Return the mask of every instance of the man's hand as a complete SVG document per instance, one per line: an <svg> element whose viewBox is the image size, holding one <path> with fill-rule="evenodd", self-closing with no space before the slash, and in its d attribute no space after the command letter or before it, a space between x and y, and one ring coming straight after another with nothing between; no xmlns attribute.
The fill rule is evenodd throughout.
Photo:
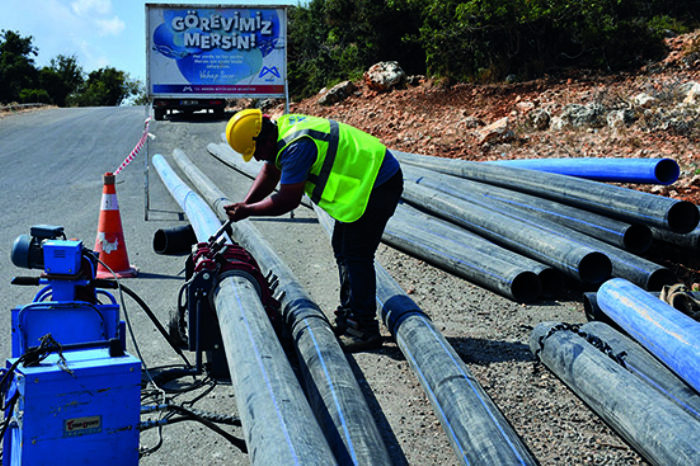
<svg viewBox="0 0 700 466"><path fill-rule="evenodd" d="M250 210L247 204L240 202L224 206L224 209L229 219L235 222L242 220L250 216Z"/></svg>

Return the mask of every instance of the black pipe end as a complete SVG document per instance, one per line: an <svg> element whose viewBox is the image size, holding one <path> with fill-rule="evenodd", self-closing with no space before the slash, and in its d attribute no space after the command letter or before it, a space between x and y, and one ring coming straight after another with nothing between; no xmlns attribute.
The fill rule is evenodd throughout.
<svg viewBox="0 0 700 466"><path fill-rule="evenodd" d="M695 229L700 221L700 211L696 205L687 201L679 201L669 208L667 222L670 230L677 233L689 233Z"/></svg>
<svg viewBox="0 0 700 466"><path fill-rule="evenodd" d="M527 271L518 274L512 281L511 286L511 292L515 300L524 303L534 302L541 294L542 287L539 276L533 272Z"/></svg>
<svg viewBox="0 0 700 466"><path fill-rule="evenodd" d="M619 325L610 318L600 307L597 301L597 292L587 292L583 294L584 312L588 321L593 322L595 321L602 322L616 329L620 329Z"/></svg>
<svg viewBox="0 0 700 466"><path fill-rule="evenodd" d="M589 285L597 286L609 279L612 273L612 264L609 258L605 254L598 252L592 252L585 255L578 264L578 272L580 280Z"/></svg>
<svg viewBox="0 0 700 466"><path fill-rule="evenodd" d="M673 272L669 268L661 267L651 273L648 278L645 289L648 291L659 291L666 285L671 285L676 283L676 278Z"/></svg>
<svg viewBox="0 0 700 466"><path fill-rule="evenodd" d="M160 229L155 232L153 240L153 248L156 253L160 255L182 255L191 253L192 246L198 242L192 226L188 225L170 229Z"/></svg>
<svg viewBox="0 0 700 466"><path fill-rule="evenodd" d="M642 254L649 250L653 241L653 236L651 230L648 226L639 224L629 226L625 232L623 238L623 243L627 251L636 254Z"/></svg>
<svg viewBox="0 0 700 466"><path fill-rule="evenodd" d="M672 159L668 158L664 158L656 164L655 171L655 176L657 179L659 184L668 185L675 182L678 178L680 174L680 169L676 161Z"/></svg>
<svg viewBox="0 0 700 466"><path fill-rule="evenodd" d="M540 296L547 299L554 298L560 294L564 287L564 279L561 273L552 268L547 268L538 273L542 288Z"/></svg>

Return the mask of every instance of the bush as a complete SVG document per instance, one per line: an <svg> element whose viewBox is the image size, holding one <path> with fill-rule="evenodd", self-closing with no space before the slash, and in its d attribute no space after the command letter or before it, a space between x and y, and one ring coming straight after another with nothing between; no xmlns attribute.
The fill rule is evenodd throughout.
<svg viewBox="0 0 700 466"><path fill-rule="evenodd" d="M52 103L49 95L47 91L43 89L23 89L20 93L20 101L23 103L41 103L48 104Z"/></svg>
<svg viewBox="0 0 700 466"><path fill-rule="evenodd" d="M663 38L670 32L677 33L696 27L700 21L700 11L695 0L469 0L313 0L306 6L290 8L289 50L290 93L295 96L305 97L334 82L357 78L370 66L379 61L398 61L408 74L426 74L454 81L500 82L508 75L529 79L570 68L589 68L612 72L634 68L661 57L664 52Z"/></svg>

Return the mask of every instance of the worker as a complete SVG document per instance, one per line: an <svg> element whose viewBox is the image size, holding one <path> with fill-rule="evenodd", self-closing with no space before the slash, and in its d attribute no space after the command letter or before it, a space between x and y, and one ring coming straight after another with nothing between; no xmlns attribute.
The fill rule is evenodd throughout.
<svg viewBox="0 0 700 466"><path fill-rule="evenodd" d="M297 114L285 114L274 121L257 109L246 109L235 114L227 124L226 135L229 145L248 162L253 158L265 162L243 201L224 206L230 220L237 221L253 216L278 216L297 208L305 194L335 220L331 243L339 273L340 287L340 304L335 312L334 331L345 352L354 352L380 348L382 340L377 319L376 288L374 257L389 218L393 215L403 190L403 178L398 161L378 139L349 125L322 118ZM279 190L273 192L279 182Z"/></svg>

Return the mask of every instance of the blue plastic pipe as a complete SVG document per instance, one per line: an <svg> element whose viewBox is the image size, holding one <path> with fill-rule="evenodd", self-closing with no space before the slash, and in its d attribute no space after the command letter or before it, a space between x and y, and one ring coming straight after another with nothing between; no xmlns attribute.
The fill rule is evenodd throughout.
<svg viewBox="0 0 700 466"><path fill-rule="evenodd" d="M486 163L436 157L392 151L401 163L406 163L458 176L544 197L587 209L632 223L640 223L680 233L687 233L696 228L700 221L700 214L696 206L690 202L669 198L590 180L540 171Z"/></svg>
<svg viewBox="0 0 700 466"><path fill-rule="evenodd" d="M697 391L700 391L700 323L626 280L615 278L604 283L598 290L597 301L602 311L634 339L664 363L682 379Z"/></svg>
<svg viewBox="0 0 700 466"><path fill-rule="evenodd" d="M485 163L535 170L572 176L598 181L628 183L642 183L668 185L675 182L679 178L680 170L677 162L669 158L644 159L640 158L623 159L617 158L548 158L544 159L502 160Z"/></svg>

